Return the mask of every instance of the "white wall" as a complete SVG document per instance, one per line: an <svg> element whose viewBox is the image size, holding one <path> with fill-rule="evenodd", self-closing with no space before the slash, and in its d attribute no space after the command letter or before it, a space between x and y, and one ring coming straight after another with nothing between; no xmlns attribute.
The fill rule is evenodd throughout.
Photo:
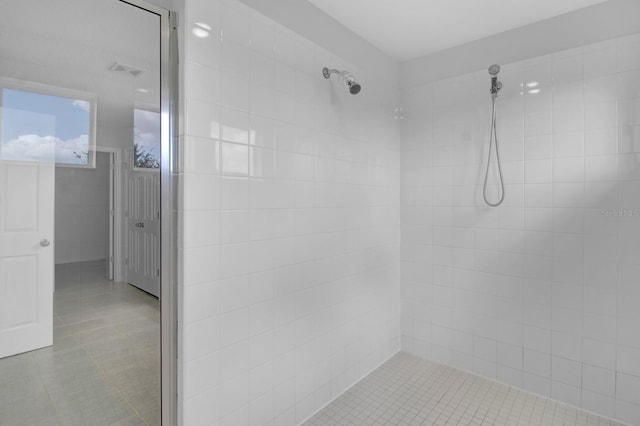
<svg viewBox="0 0 640 426"><path fill-rule="evenodd" d="M182 136L180 293L182 299L180 313L181 422L186 425L215 424L295 424L301 422L399 349L399 285L398 278L399 226L399 133L392 117L393 81L378 80L367 71L338 57L236 1L193 0L186 3L183 87L184 132ZM364 91L355 97L320 74L323 66L347 68L358 74ZM190 33L196 21L212 26L210 37L201 40Z"/></svg>
<svg viewBox="0 0 640 426"><path fill-rule="evenodd" d="M109 158L107 153L97 153L95 169L56 166L55 196L55 264L107 259L108 254L109 180Z"/></svg>
<svg viewBox="0 0 640 426"><path fill-rule="evenodd" d="M506 186L506 201L498 208L487 207L482 200L482 183L487 152L491 106L487 68L403 91L406 118L403 129L402 226L402 348L408 351L632 424L640 424L640 295L638 284L640 273L640 35L633 35L502 65L500 79L505 84L498 99L500 147ZM529 92L526 83L534 84L539 93Z"/></svg>

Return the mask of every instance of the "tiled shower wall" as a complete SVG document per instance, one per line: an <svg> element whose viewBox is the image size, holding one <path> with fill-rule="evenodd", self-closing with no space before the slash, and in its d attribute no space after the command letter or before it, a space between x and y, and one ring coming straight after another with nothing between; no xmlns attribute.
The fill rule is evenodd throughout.
<svg viewBox="0 0 640 426"><path fill-rule="evenodd" d="M399 335L400 134L393 116L394 85L350 64L236 1L190 0L186 2L183 89L185 124L182 130L181 216L180 329L181 418L184 425L237 424L298 424L400 349ZM351 96L344 87L321 77L322 66L351 69L364 85L361 95Z"/></svg>
<svg viewBox="0 0 640 426"><path fill-rule="evenodd" d="M402 205L402 348L415 354L452 365L604 415L640 425L640 36L635 35L503 66L499 76L504 85L498 99L498 130L506 193L505 201L499 208L486 207L481 196L487 152L491 106L487 70L404 90ZM491 175L490 197L496 200L495 172Z"/></svg>

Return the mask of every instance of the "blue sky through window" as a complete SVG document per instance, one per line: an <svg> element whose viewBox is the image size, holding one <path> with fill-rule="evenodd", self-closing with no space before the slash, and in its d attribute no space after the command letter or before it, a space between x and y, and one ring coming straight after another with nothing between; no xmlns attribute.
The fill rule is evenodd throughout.
<svg viewBox="0 0 640 426"><path fill-rule="evenodd" d="M63 164L88 165L89 139L91 120L90 109L91 105L88 101L5 88L2 92L2 109L0 159L5 160L36 161L54 161Z"/></svg>

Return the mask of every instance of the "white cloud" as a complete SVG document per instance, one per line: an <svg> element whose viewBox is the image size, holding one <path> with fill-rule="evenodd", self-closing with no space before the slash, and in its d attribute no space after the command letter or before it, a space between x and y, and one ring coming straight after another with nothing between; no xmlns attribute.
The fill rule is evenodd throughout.
<svg viewBox="0 0 640 426"><path fill-rule="evenodd" d="M88 112L90 111L90 104L88 101L78 100L74 100L72 104L75 107L85 111Z"/></svg>
<svg viewBox="0 0 640 426"><path fill-rule="evenodd" d="M62 140L54 136L25 135L21 135L17 138L3 143L0 147L0 159L5 160L30 161L45 162L53 162L71 164L85 164L85 157L78 158L78 154L84 153L88 152L89 142L88 135L82 135L77 138L69 140Z"/></svg>

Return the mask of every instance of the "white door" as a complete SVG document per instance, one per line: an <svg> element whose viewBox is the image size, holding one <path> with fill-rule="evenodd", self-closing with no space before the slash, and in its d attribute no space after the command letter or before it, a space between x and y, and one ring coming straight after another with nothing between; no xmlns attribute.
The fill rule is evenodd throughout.
<svg viewBox="0 0 640 426"><path fill-rule="evenodd" d="M127 194L127 282L157 297L160 295L160 173L156 171L144 171L136 169L129 172Z"/></svg>
<svg viewBox="0 0 640 426"><path fill-rule="evenodd" d="M55 173L54 164L0 161L0 358L52 345L53 341L53 301L54 255L53 239L54 233L54 193Z"/></svg>

